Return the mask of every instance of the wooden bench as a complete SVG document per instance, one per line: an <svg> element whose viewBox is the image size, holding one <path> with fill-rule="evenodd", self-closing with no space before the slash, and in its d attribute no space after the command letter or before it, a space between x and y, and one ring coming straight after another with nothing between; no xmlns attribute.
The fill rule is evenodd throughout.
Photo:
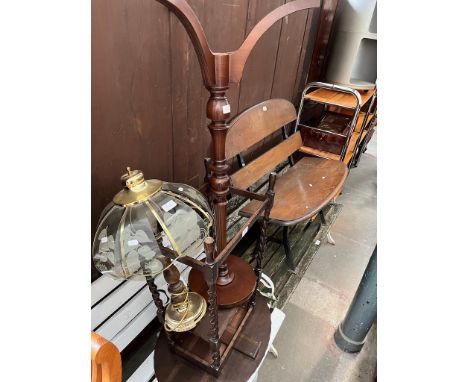
<svg viewBox="0 0 468 382"><path fill-rule="evenodd" d="M93 332L91 334L91 366L92 382L121 382L122 380L121 359L119 351L116 346L104 338Z"/></svg>
<svg viewBox="0 0 468 382"><path fill-rule="evenodd" d="M281 163L289 159L291 166L286 173L278 177L275 188L275 196L274 205L270 214L270 222L283 226L283 244L289 268L294 272L295 268L288 238L288 227L312 218L322 210L341 190L348 172L346 165L339 161L325 159L306 156L294 163L293 154L297 152L307 153L299 131L288 137L284 134L286 139L246 165L242 153L281 128L285 131L284 126L296 120L297 116L293 104L284 99L273 99L258 104L248 109L232 119L229 123L229 129L226 142L226 158L231 159L237 156L241 168L231 176L232 186L239 189L247 189L253 184ZM239 211L239 215L249 217L258 207L258 201L252 201Z"/></svg>

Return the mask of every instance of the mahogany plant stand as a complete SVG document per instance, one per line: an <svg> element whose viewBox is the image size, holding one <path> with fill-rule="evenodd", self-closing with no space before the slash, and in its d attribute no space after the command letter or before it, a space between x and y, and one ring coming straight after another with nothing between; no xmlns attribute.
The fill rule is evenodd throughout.
<svg viewBox="0 0 468 382"><path fill-rule="evenodd" d="M239 48L232 52L213 52L210 48L205 34L200 22L195 13L186 0L155 0L165 6L177 16L185 28L194 46L200 66L205 87L210 93L210 97L207 103L207 116L211 121L208 126L212 139L212 157L209 164L211 172L208 178L210 186L210 196L215 214L216 246L217 253L222 253L226 247L227 235L227 198L230 191L230 178L228 174L229 167L226 160L225 149L226 135L229 127L226 121L230 118L230 105L225 94L231 84L238 84L241 80L246 62L252 50L262 35L277 21L288 15L301 10L320 7L320 0L297 0L289 2L279 7L268 14L254 27ZM248 264L239 259L228 259L227 256L219 266L219 277L216 283L216 287L221 307L235 306L244 302L252 295L255 287L255 277L251 268ZM209 287L208 283L203 283L203 275L189 277L189 285L192 290L206 296ZM197 273L197 269L190 271Z"/></svg>
<svg viewBox="0 0 468 382"><path fill-rule="evenodd" d="M244 303L231 309L218 310L216 282L220 266L242 238L242 233L249 229L259 217L261 224L261 232L257 249L255 253L255 270L254 291L258 286L262 272L262 261L265 250L267 237L266 232L270 213L274 199L274 187L276 180L276 174L272 173L269 177L268 189L265 196L248 191L230 190L260 202L260 206L228 243L220 254L216 251L214 239L210 237L206 238L204 243L206 258L202 261L187 256L177 257L176 253L170 249L164 250L167 256L196 269L203 275L208 288L207 294L208 300L208 313L195 328L187 332L179 333L165 331L167 336L160 336L156 345L155 354L160 354L170 350L193 364L215 376L219 375L231 352L235 349L249 359L249 364L258 364L264 353L260 351L269 338L270 322L269 314L263 315L263 311L268 311L265 299L260 298L259 308L256 308L257 297L255 293ZM157 315L164 328L164 308L160 299L157 287L152 279L148 284L158 311ZM243 329L249 325L261 325L263 330L251 329L252 334L248 335ZM167 364L159 359L155 364L156 375L161 365L162 370L167 370ZM168 281L175 283L179 278L172 275ZM248 320L251 315L258 316L256 321ZM167 377L161 377L160 381L167 381ZM159 342L167 342L169 348Z"/></svg>
<svg viewBox="0 0 468 382"><path fill-rule="evenodd" d="M157 341L154 354L154 359L155 373L158 381L165 382L197 382L201 381L208 382L234 382L247 381L250 377L257 369L267 351L271 329L270 312L268 307L266 298L259 294L257 294L255 307L251 312L249 319L246 323L242 330L242 337L252 339L258 342L260 346L255 357L249 355L234 348L229 356L229 360L223 363L223 368L218 372L207 373L205 368L201 368L197 365L187 361L171 350L167 337L161 333Z"/></svg>

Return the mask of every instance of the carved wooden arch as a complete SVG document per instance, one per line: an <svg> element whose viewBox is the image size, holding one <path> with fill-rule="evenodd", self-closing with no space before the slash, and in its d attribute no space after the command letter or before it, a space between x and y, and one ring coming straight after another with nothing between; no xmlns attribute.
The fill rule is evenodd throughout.
<svg viewBox="0 0 468 382"><path fill-rule="evenodd" d="M193 10L185 0L156 0L171 10L183 24L195 48L201 68L204 83L207 88L220 85L219 80L226 80L231 83L239 83L241 79L246 62L251 52L260 38L271 26L284 17L295 12L302 10L320 6L320 0L298 0L287 3L279 7L272 11L256 24L239 48L233 52L213 52L210 47L201 23ZM221 62L226 63L224 56L228 56L227 65L218 65L217 62Z"/></svg>

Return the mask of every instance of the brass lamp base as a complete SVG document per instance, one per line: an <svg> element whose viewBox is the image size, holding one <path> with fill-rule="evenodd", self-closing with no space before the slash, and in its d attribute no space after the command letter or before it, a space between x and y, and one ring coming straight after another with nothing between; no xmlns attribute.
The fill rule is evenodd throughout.
<svg viewBox="0 0 468 382"><path fill-rule="evenodd" d="M221 308L228 308L241 305L251 297L256 287L256 276L254 271L248 263L239 257L231 255L227 258L226 263L230 276L231 281L228 283L216 283L216 289L218 306ZM205 281L202 273L192 268L189 275L188 284L191 290L203 296L205 300L208 300L208 287Z"/></svg>
<svg viewBox="0 0 468 382"><path fill-rule="evenodd" d="M192 292L188 292L186 298L186 302L182 302L180 308L171 302L167 307L165 313L165 322L164 326L167 331L181 332L185 332L193 329L204 316L206 312L207 306L206 300L198 294Z"/></svg>

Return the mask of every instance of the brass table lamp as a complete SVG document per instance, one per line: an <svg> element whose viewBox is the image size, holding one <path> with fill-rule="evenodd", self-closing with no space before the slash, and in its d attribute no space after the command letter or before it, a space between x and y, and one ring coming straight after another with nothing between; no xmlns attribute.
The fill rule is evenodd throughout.
<svg viewBox="0 0 468 382"><path fill-rule="evenodd" d="M115 195L112 202L104 210L101 216L93 243L93 260L96 267L102 274L115 279L136 280L146 280L158 308L158 315L167 331L183 332L192 329L203 317L207 308L206 300L198 294L189 291L180 278L180 273L173 263L178 258L184 256L195 257L202 252L204 239L209 236L213 225L213 218L208 202L201 193L188 185L164 182L159 180L145 180L142 171L129 169L121 178L124 189ZM168 290L171 295L171 302L164 308L153 278L162 272L168 284Z"/></svg>

